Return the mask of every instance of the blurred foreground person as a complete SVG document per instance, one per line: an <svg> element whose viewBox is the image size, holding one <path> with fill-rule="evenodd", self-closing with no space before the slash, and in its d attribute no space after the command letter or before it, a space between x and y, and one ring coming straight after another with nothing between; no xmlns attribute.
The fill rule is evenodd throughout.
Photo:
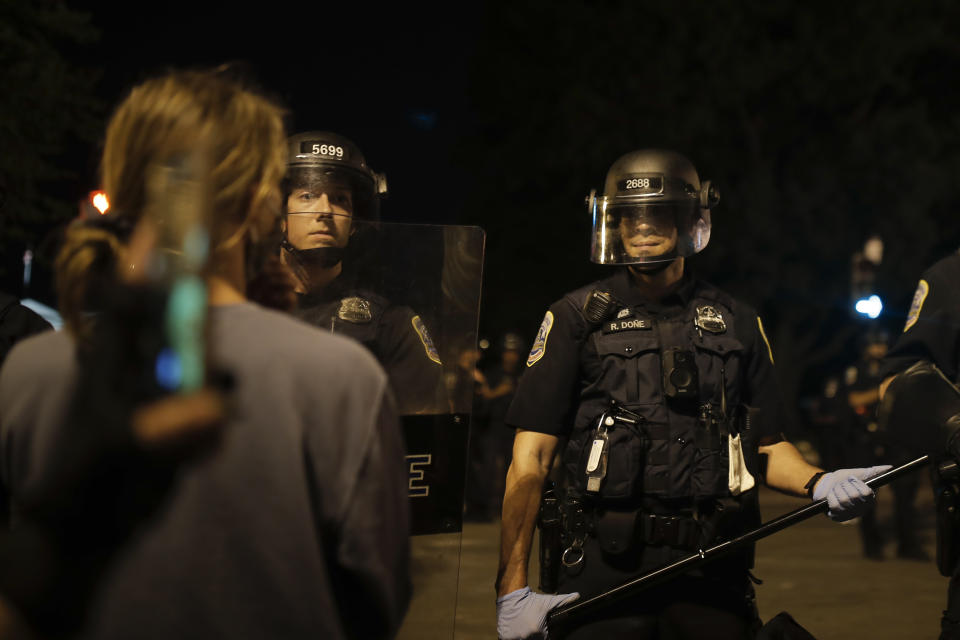
<svg viewBox="0 0 960 640"><path fill-rule="evenodd" d="M286 159L280 109L222 73L176 72L138 85L118 108L108 126L101 169L116 228L133 229L128 243L116 249L119 272L151 271L154 261L142 258L139 247L167 223L161 219L146 227L151 168L192 155L203 140L208 172L210 252L204 279L210 305L206 336L210 370L227 372L232 380L229 406L217 442L182 466L140 457L132 467L112 448L109 463L94 469L96 494L84 493L119 509L93 509L89 522L92 534L108 531L103 540L88 534L83 542L96 543L112 555L92 588L82 638L265 638L270 637L389 638L399 626L409 598L409 522L403 447L386 376L374 359L360 346L249 302L244 295L262 249L277 227ZM14 525L30 521L34 486L50 486L65 460L61 443L77 439L74 429L86 416L70 413L72 394L85 383L77 364L78 332L33 337L15 348L0 375L0 476L10 497ZM47 493L50 502L81 512L66 487ZM148 436L164 429L163 419L136 422ZM105 375L124 388L125 372L107 371ZM102 402L87 410L110 410L114 403ZM116 404L129 404L129 398L119 393Z"/></svg>
<svg viewBox="0 0 960 640"><path fill-rule="evenodd" d="M924 417L955 412L949 406L953 393L948 392L942 404L939 397L931 399L924 389L913 388L903 392L898 392L895 383L905 381L906 375L917 363L933 363L954 386L960 381L960 291L957 284L960 280L960 253L954 253L936 263L923 273L916 289L903 331L886 357L882 372L885 378L880 391L882 397L889 389L890 397L883 401L904 401L911 410L901 427L911 432L918 428ZM960 640L960 514L960 477L955 471L958 461L949 453L938 452L933 478L937 509L937 563L941 574L950 578L947 607L941 620L941 640ZM916 433L911 438L898 438L900 445L912 446L914 437L921 435ZM948 421L956 423L956 415Z"/></svg>
<svg viewBox="0 0 960 640"><path fill-rule="evenodd" d="M756 311L689 273L684 260L702 250L710 239L710 211L720 197L686 158L672 151L640 150L621 156L608 171L603 194L587 197L594 224L592 261L618 266L614 275L574 291L549 308L537 334L506 421L517 428L503 506L497 613L501 639L529 638L544 632L548 610L582 596L591 597L710 545L737 536L760 523L757 482L793 495L829 500L831 519L852 519L875 500L864 481L888 467L823 471L809 464L779 432L781 408L772 355ZM702 638L743 640L759 626L749 574L753 548L727 557L610 607L602 618L582 621L569 638ZM562 455L561 531L556 546L545 551L559 575L541 575L541 582L557 584L558 596L531 592L526 573L542 488L560 441L566 439Z"/></svg>
<svg viewBox="0 0 960 640"><path fill-rule="evenodd" d="M31 335L52 329L50 323L34 312L20 303L17 298L4 292L0 292L0 366L16 342Z"/></svg>
<svg viewBox="0 0 960 640"><path fill-rule="evenodd" d="M356 339L372 352L387 372L401 414L449 412L440 357L425 323L416 312L387 298L359 269L377 260L363 260L362 252L369 251L379 224L379 204L387 189L385 176L371 170L361 152L353 142L334 133L317 131L298 134L289 138L289 167L285 182L285 209L281 257L295 278L299 296L297 316L318 327ZM381 263L390 262L382 256L373 256Z"/></svg>

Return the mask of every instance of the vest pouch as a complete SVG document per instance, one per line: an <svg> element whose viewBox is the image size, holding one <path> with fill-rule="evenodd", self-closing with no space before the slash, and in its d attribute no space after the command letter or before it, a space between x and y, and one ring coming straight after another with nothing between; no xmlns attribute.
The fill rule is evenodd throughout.
<svg viewBox="0 0 960 640"><path fill-rule="evenodd" d="M596 349L601 362L602 376L606 382L605 386L611 397L623 405L641 405L656 404L662 402L662 377L659 353L660 346L656 336L650 330L635 330L609 334L596 334Z"/></svg>
<svg viewBox="0 0 960 640"><path fill-rule="evenodd" d="M701 401L719 406L723 394L720 389L720 379L725 380L727 405L731 410L740 403L741 362L744 348L741 342L733 336L728 334L716 335L705 333L702 338L694 341L696 363L699 376Z"/></svg>
<svg viewBox="0 0 960 640"><path fill-rule="evenodd" d="M727 438L698 425L691 481L691 493L695 498L716 497L728 495L729 451Z"/></svg>
<svg viewBox="0 0 960 640"><path fill-rule="evenodd" d="M602 500L628 500L640 495L642 488L643 466L643 457L646 446L646 439L638 432L641 427L629 428L619 425L607 431L608 443L607 471L601 483L599 492L595 494L587 494L587 463L594 439L594 431L587 435L581 448L577 470L576 485L582 493L596 497Z"/></svg>
<svg viewBox="0 0 960 640"><path fill-rule="evenodd" d="M711 403L716 414L725 398L729 412L733 413L739 402L740 363L743 350L743 344L731 333L713 334L705 331L700 339L694 339L695 353L700 380L700 396L703 401ZM729 444L726 436L721 435L715 427L708 428L701 423L696 425L695 450L691 482L691 494L697 498L729 496ZM720 390L721 381L726 382L726 389ZM728 416L729 424L734 422Z"/></svg>

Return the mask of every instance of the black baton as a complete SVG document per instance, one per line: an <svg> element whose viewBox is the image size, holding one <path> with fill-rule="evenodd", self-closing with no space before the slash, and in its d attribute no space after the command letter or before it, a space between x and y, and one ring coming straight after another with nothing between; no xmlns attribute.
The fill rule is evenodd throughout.
<svg viewBox="0 0 960 640"><path fill-rule="evenodd" d="M627 582L599 595L562 606L550 612L547 619L550 640L563 637L577 621L597 613L606 607L638 593L655 584L661 583L700 566L711 560L738 550L742 547L824 512L828 510L828 500L822 499L776 518L738 537L699 551L684 558ZM930 456L926 455L880 474L865 483L874 490L898 478L926 466L931 460Z"/></svg>

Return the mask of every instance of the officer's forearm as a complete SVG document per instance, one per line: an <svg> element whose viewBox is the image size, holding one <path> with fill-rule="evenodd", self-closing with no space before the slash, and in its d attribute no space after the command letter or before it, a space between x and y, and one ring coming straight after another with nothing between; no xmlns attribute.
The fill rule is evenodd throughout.
<svg viewBox="0 0 960 640"><path fill-rule="evenodd" d="M770 445L759 447L759 454L768 456L766 479L766 484L774 489L797 496L806 496L805 484L821 469L807 463L798 450L790 442L783 441Z"/></svg>
<svg viewBox="0 0 960 640"><path fill-rule="evenodd" d="M527 571L532 538L544 482L550 470L556 440L550 436L520 431L517 436L514 448L514 456L507 474L502 516L500 561L497 583L498 596L527 586Z"/></svg>

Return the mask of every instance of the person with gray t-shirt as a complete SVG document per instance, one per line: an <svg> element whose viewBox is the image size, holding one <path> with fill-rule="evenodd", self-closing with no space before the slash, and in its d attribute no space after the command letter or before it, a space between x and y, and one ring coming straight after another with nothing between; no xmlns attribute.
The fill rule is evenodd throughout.
<svg viewBox="0 0 960 640"><path fill-rule="evenodd" d="M309 326L282 313L245 303L211 308L211 358L214 365L234 374L231 412L214 454L183 467L165 506L133 538L106 575L89 613L89 638L181 637L185 628L198 637L384 637L399 625L407 600L408 524L403 446L385 374L366 349L352 341ZM65 414L77 373L70 336L51 332L25 340L14 348L0 375L0 477L15 501L32 476L44 474L44 459L70 423Z"/></svg>

